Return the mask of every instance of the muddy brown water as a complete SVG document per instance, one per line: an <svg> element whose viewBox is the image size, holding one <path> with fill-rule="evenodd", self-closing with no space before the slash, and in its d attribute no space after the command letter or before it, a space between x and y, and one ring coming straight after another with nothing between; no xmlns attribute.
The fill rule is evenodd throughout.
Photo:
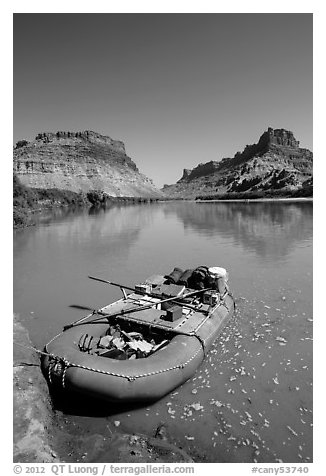
<svg viewBox="0 0 326 476"><path fill-rule="evenodd" d="M193 378L158 402L140 407L121 407L73 398L62 398L57 406L65 415L68 430L75 433L112 435L116 432L137 432L153 436L160 423L165 422L170 441L183 448L198 462L312 462L312 203L216 203L172 202L167 203L115 206L106 210L63 212L40 217L40 225L14 233L14 311L18 313L30 333L31 339L39 349L67 324L83 316L86 312L69 307L75 305L98 308L120 297L120 290L88 279L90 274L132 286L151 274L166 274L176 266L186 269L201 265L220 266L228 268L232 290L236 298L237 312L216 342Z"/></svg>

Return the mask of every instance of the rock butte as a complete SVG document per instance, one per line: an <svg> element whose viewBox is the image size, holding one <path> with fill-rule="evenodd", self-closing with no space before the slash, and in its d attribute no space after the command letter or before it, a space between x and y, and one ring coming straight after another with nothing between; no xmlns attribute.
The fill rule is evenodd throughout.
<svg viewBox="0 0 326 476"><path fill-rule="evenodd" d="M213 160L198 165L192 169L184 169L182 177L176 184L164 186L162 190L165 195L172 197L193 198L200 195L223 194L250 192L266 192L280 190L296 190L302 187L312 186L313 160L313 153L307 149L299 147L299 142L295 138L292 132L284 129L274 129L270 127L261 136L257 144L247 145L242 152L237 152L233 158L224 158L220 161Z"/></svg>

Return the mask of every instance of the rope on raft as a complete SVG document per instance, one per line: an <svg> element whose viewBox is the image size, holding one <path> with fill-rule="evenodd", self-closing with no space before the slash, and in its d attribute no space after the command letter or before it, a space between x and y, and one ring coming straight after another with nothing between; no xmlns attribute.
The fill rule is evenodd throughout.
<svg viewBox="0 0 326 476"><path fill-rule="evenodd" d="M127 380L132 381L142 377L146 377L162 373L173 370L181 369L181 370L195 358L200 350L200 347L196 353L192 356L185 362L172 367L142 374L132 376L128 375L111 372L98 369L70 362L66 359L47 352L41 351L33 346L29 346L21 344L14 342L14 344L34 351L42 355L46 356L50 358L48 369L48 380L52 385L52 373L60 370L60 365L62 368L62 387L65 388L65 378L68 368L73 367L91 371L107 375L129 379ZM203 346L203 342L200 339L200 341Z"/></svg>
<svg viewBox="0 0 326 476"><path fill-rule="evenodd" d="M27 349L30 350L32 350L42 355L51 356L53 356L53 354L50 354L44 351L42 351L30 345L25 345L14 341L13 344Z"/></svg>
<svg viewBox="0 0 326 476"><path fill-rule="evenodd" d="M118 377L125 378L131 381L135 380L139 378L146 377L170 371L179 369L181 370L196 357L200 350L202 350L205 357L205 341L195 333L184 334L180 332L180 334L187 335L190 337L196 337L202 346L185 362L165 369L162 369L144 374L135 375L131 376L98 369L78 364L71 363L66 359L45 351L42 351L32 346L14 342L14 344L27 349L32 350L41 355L49 357L48 378L50 383L52 384L52 373L62 370L61 383L62 381L62 387L65 388L65 379L68 368L73 367L113 376ZM222 305L229 311L229 309L225 302L225 298L226 294L230 294L229 290L221 300L218 307ZM211 316L207 316L204 322L210 317ZM54 337L50 342L55 339ZM196 330L200 327L199 325Z"/></svg>
<svg viewBox="0 0 326 476"><path fill-rule="evenodd" d="M191 356L186 362L171 367L150 372L144 374L132 375L127 375L98 369L79 364L76 364L69 362L65 359L60 359L64 364L63 372L62 377L62 386L65 387L65 376L68 368L71 367L79 368L99 373L116 377L125 378L129 381L133 381L137 379L151 376L167 372L173 370L181 370L195 358L201 349L200 347L196 353ZM51 376L50 374L53 370L57 370L54 367L60 363L54 361L52 365L49 365L49 379L52 384Z"/></svg>

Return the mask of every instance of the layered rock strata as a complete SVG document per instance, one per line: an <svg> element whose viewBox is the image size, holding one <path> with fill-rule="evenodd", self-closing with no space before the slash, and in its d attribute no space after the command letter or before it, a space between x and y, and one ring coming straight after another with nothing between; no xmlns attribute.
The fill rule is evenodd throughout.
<svg viewBox="0 0 326 476"><path fill-rule="evenodd" d="M313 155L311 151L300 147L292 132L284 129L274 129L270 127L261 136L258 143L246 146L242 152L238 152L231 158L225 158L220 161L214 160L200 164L191 170L185 168L181 178L175 185L165 185L163 189L165 194L174 197L192 198L199 195L240 193L245 192L272 192L286 190L291 191L299 189L303 186L312 184L313 166Z"/></svg>
<svg viewBox="0 0 326 476"><path fill-rule="evenodd" d="M30 142L24 140L17 142L14 152L14 172L23 185L33 188L68 190L76 192L87 192L91 190L100 190L112 196L141 197L157 197L163 194L154 185L152 181L144 175L140 173L136 165L126 153L124 143L92 131L74 132L60 132L55 133L47 132L38 134L34 140Z"/></svg>

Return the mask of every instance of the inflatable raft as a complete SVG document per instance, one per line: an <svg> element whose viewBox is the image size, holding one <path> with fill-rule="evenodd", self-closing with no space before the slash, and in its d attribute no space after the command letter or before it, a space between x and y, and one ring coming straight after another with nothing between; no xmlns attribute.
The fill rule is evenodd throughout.
<svg viewBox="0 0 326 476"><path fill-rule="evenodd" d="M62 333L56 336L45 346L42 367L50 386L76 392L110 401L135 402L158 400L190 378L204 359L212 344L234 312L234 300L228 288L227 274L223 268L205 268L201 275L204 279L198 283L199 272L197 272L197 283L192 270L187 270L188 276L175 270L168 276L153 276L134 288L121 286L123 297L78 321L65 327ZM208 269L216 271L209 274ZM184 281L181 274L188 278Z"/></svg>

